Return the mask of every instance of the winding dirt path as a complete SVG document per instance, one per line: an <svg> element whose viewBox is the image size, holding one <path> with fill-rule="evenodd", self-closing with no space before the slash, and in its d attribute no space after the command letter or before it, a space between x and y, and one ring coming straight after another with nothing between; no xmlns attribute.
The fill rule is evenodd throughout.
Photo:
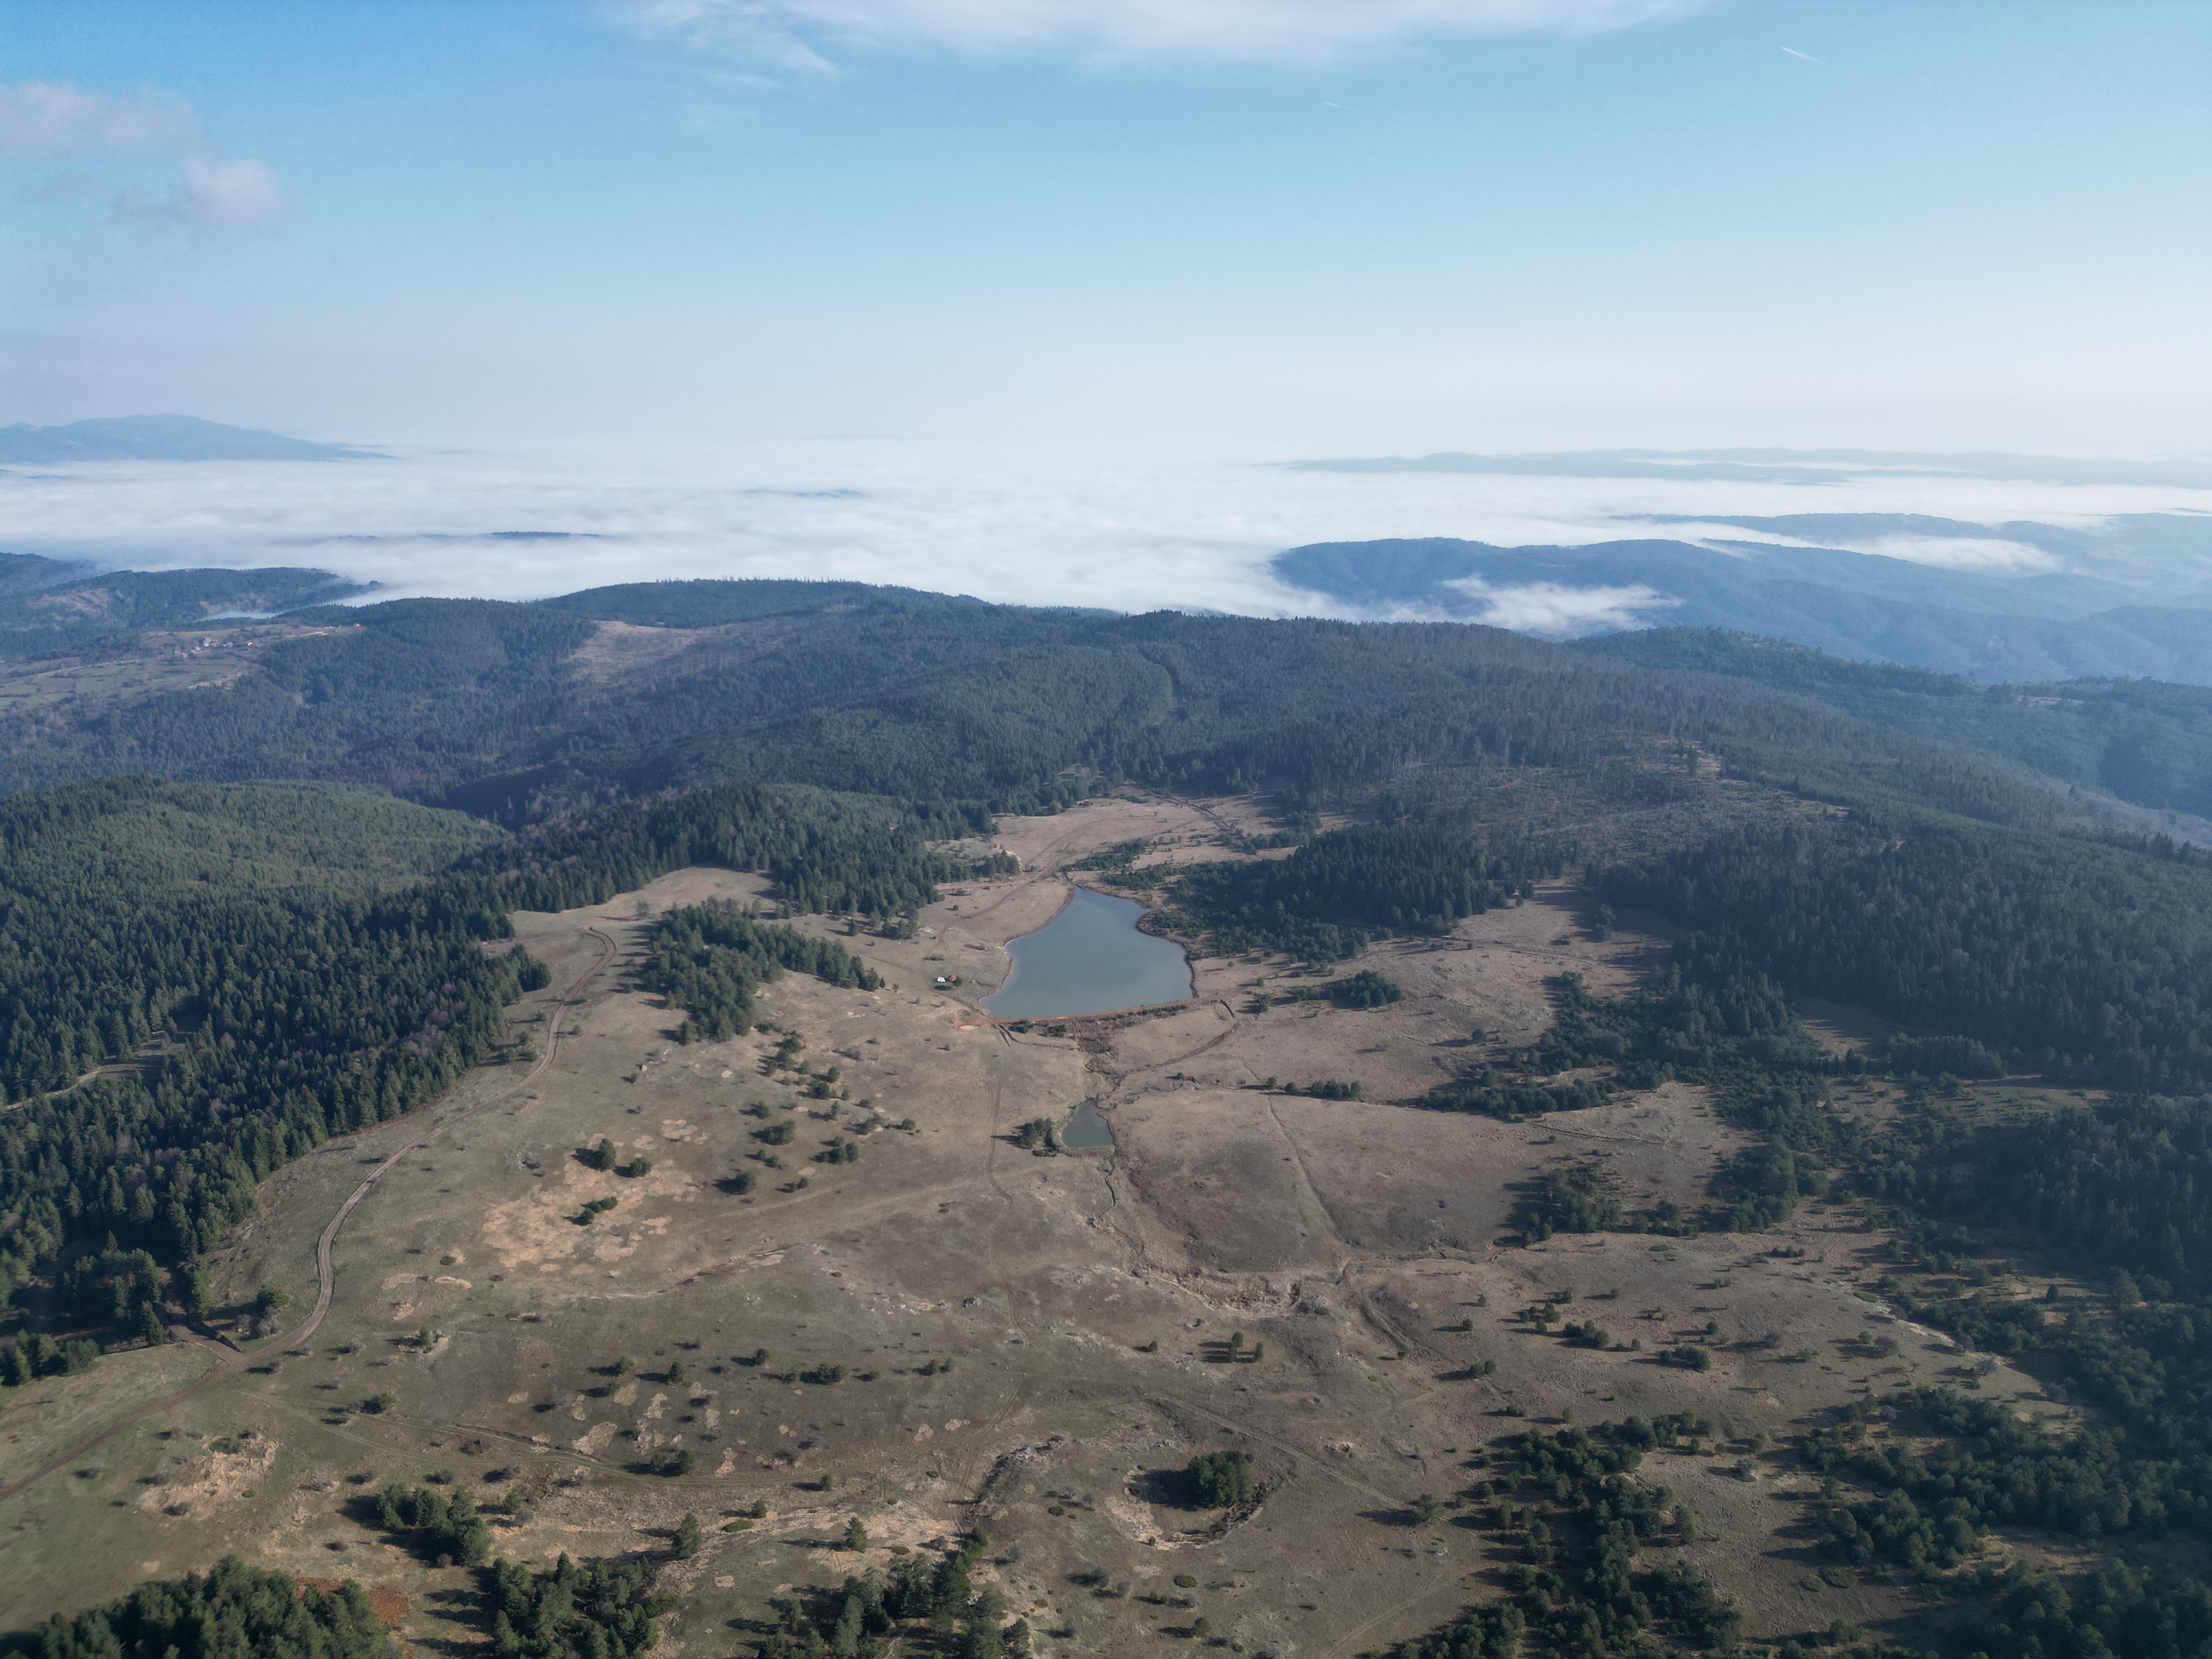
<svg viewBox="0 0 2212 1659"><path fill-rule="evenodd" d="M317 1253L318 1296L311 1312L299 1326L253 1354L240 1352L178 1327L172 1331L214 1355L214 1364L196 1380L133 1411L21 1478L0 1486L2 1502L93 1451L120 1431L151 1415L171 1408L244 1371L258 1353L302 1346L313 1337L329 1312L335 1291L334 1247L344 1223L374 1186L401 1158L428 1147L437 1134L491 1106L508 1099L541 1075L555 1059L561 1034L559 1021L612 962L619 947L616 939L596 924L587 924L580 930L599 941L599 958L565 991L550 1015L545 1050L530 1070L507 1086L431 1125L425 1133L394 1151L362 1180L341 1205L319 1237ZM434 1110L435 1099L417 1110Z"/></svg>

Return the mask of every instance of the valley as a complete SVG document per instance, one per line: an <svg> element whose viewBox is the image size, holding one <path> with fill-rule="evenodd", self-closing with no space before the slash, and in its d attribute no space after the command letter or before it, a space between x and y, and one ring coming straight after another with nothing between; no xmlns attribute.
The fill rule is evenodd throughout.
<svg viewBox="0 0 2212 1659"><path fill-rule="evenodd" d="M2212 6L1605 0L611 0L529 5L0 0L0 1659L2212 1659L2212 471L2202 211Z"/></svg>
<svg viewBox="0 0 2212 1659"><path fill-rule="evenodd" d="M2048 1659L2003 1612L2066 1595L2076 1633L2185 1614L2212 1494L2197 1401L2212 1239L2195 1195L2212 1121L2212 878L2183 801L2202 773L2197 694L2152 685L2033 696L1696 629L1569 648L1477 628L1026 612L890 590L775 582L644 585L521 605L406 600L190 635L147 633L17 658L0 801L0 1626L95 1659L102 1631L206 1573L349 1627L346 1644L514 1659L822 1659L1116 1653L1164 1640L1255 1655L1488 1659L1680 1650L1904 1659L1966 1641L1991 1659ZM219 571L143 602L202 606L237 583Z"/></svg>
<svg viewBox="0 0 2212 1659"><path fill-rule="evenodd" d="M1853 1206L1814 1204L1759 1236L1518 1235L1523 1188L1554 1169L1595 1162L1637 1202L1697 1206L1717 1161L1742 1144L1698 1088L1676 1083L1523 1123L1409 1107L1483 1041L1524 1045L1551 1022L1544 984L1563 970L1620 992L1655 970L1667 926L1632 917L1597 941L1585 900L1565 886L1342 963L1403 988L1387 1007L1258 1000L1301 980L1279 955L1200 959L1194 998L1148 1017L1000 1024L979 1012L1011 938L1059 908L1068 864L1141 838L1173 857L1231 855L1215 825L1257 817L1254 803L1125 797L998 825L1021 874L949 888L905 939L852 935L827 918L796 925L854 946L887 984L860 992L789 975L759 993L770 1031L680 1045L661 1000L625 988L653 917L710 899L763 900L758 877L686 868L596 906L513 918L552 984L508 1010L543 1059L478 1067L422 1112L334 1140L270 1179L252 1218L208 1264L226 1304L274 1285L307 1318L234 1358L206 1344L112 1354L94 1374L34 1386L0 1420L9 1473L199 1364L210 1378L0 1502L10 1625L234 1553L261 1566L368 1584L410 1644L466 1652L482 1640L469 1570L428 1562L375 1523L372 1494L393 1480L518 1499L494 1524L496 1553L530 1560L660 1552L687 1513L707 1529L698 1554L668 1565L672 1652L720 1653L793 1597L987 1530L976 1583L1029 1622L1039 1652L1106 1652L1203 1618L1247 1652L1349 1655L1448 1622L1511 1558L1467 1498L1490 1444L1530 1427L1686 1412L1711 1426L1645 1469L1700 1517L1693 1559L1737 1598L1754 1639L1850 1623L1911 1632L1915 1605L1898 1585L1824 1582L1800 1534L1810 1482L1778 1448L1824 1408L1959 1367L1954 1341L1892 1316L1864 1285L1886 1237ZM1252 1455L1257 1498L1227 1514L1186 1508L1175 1493L1191 1457L1224 1448ZM1087 1099L1112 1129L1110 1152L1058 1154L1016 1144L1024 1122L1066 1120ZM1546 1300L1607 1325L1613 1352L1564 1342L1518 1316ZM2001 1365L1976 1381L1984 1396L2054 1413L2034 1379ZM1704 1371L1659 1359L1686 1332L1714 1356ZM601 1139L649 1167L633 1174L586 1167ZM1320 1079L1356 1079L1358 1100L1282 1093ZM317 1245L332 1231L328 1315L318 1304ZM809 1073L775 1065L793 1036Z"/></svg>

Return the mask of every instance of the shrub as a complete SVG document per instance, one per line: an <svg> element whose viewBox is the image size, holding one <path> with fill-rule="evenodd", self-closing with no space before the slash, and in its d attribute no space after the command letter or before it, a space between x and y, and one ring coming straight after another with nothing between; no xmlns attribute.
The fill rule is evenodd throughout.
<svg viewBox="0 0 2212 1659"><path fill-rule="evenodd" d="M436 1560L471 1567L483 1563L491 1553L490 1529L477 1517L476 1503L465 1487L457 1487L450 1498L423 1487L409 1487L395 1483L386 1486L377 1500L378 1522L388 1531L412 1534L421 1553Z"/></svg>
<svg viewBox="0 0 2212 1659"><path fill-rule="evenodd" d="M1374 970L1362 970L1351 975L1332 981L1324 988L1331 1000L1343 1007L1368 1008L1397 1002L1402 996L1402 990L1397 984Z"/></svg>

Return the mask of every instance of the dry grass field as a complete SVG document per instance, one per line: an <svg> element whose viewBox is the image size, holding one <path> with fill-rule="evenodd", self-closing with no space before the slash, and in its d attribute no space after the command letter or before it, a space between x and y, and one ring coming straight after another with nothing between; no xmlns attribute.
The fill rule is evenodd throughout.
<svg viewBox="0 0 2212 1659"><path fill-rule="evenodd" d="M74 653L51 659L19 659L0 665L0 725L22 735L50 722L76 721L120 707L139 704L166 693L228 686L258 672L261 654L274 643L337 631L328 626L264 619L244 622L222 618L190 629L145 630L131 647L104 657Z"/></svg>
<svg viewBox="0 0 2212 1659"><path fill-rule="evenodd" d="M679 1046L677 1013L629 987L643 924L669 906L763 891L755 878L692 869L592 909L515 919L555 984L511 1011L540 1049L559 995L582 981L550 1064L518 1088L514 1066L485 1066L423 1113L327 1146L276 1176L216 1267L229 1296L269 1284L313 1301L316 1237L368 1167L419 1141L368 1194L337 1239L331 1314L303 1352L270 1352L0 1504L0 1623L11 1627L222 1555L376 1587L416 1651L478 1646L469 1574L411 1557L378 1531L362 1500L385 1480L453 1477L486 1497L522 1494L497 1547L523 1559L659 1548L687 1511L709 1528L704 1551L665 1574L684 1597L665 1651L711 1659L750 1649L744 1632L770 1596L862 1566L836 1543L857 1516L877 1565L981 1522L994 1542L983 1571L1053 1654L1133 1653L1200 1613L1243 1651L1307 1656L1359 1653L1420 1632L1493 1590L1497 1559L1453 1511L1415 1525L1413 1500L1460 1492L1474 1453L1528 1426L1687 1409L1713 1419L1711 1437L1644 1464L1693 1505L1706 1536L1692 1547L1765 1638L1853 1621L1909 1631L1917 1608L1902 1588L1822 1583L1795 1528L1809 1480L1773 1443L1820 1407L1959 1364L1949 1341L1890 1320L1863 1282L1881 1238L1846 1210L1813 1204L1773 1232L1677 1239L1612 1233L1511 1243L1517 1187L1568 1160L1599 1160L1632 1200L1695 1203L1732 1138L1686 1085L1523 1124L1403 1105L1488 1045L1523 1043L1548 1020L1544 980L1569 968L1613 990L1650 972L1666 941L1635 916L1601 944L1565 890L1465 921L1443 946L1387 945L1360 960L1404 987L1402 1001L1371 1011L1257 1000L1297 982L1279 958L1201 962L1195 1000L1167 1013L1011 1030L977 1011L1006 969L1005 941L1042 925L1066 897L1065 866L1102 848L1146 837L1176 857L1234 856L1223 829L1261 827L1250 804L1126 799L1003 825L1023 874L946 893L906 942L799 924L842 939L886 978L873 994L785 977L764 993L765 1013L839 1073L849 1100L813 1098L763 1063L780 1035ZM0 1456L9 1478L212 1363L204 1348L116 1355L91 1374L25 1389L0 1419ZM1262 1495L1217 1534L1162 1498L1158 1474L1224 1446L1253 1454ZM1511 1317L1531 1300L1561 1292L1638 1352L1577 1349ZM1114 1133L1104 1154L1033 1155L1014 1132L1091 1101ZM1714 1326L1717 1364L1702 1375L1656 1362L1670 1334ZM1330 1102L1266 1091L1266 1080L1357 1079L1363 1099ZM651 1168L631 1176L588 1167L576 1154L605 1137ZM1977 1386L2049 1412L2034 1382L2001 1368ZM857 1163L811 1161L834 1135L857 1140ZM689 1474L650 1472L680 1449ZM1233 1333L1258 1359L1227 1363Z"/></svg>

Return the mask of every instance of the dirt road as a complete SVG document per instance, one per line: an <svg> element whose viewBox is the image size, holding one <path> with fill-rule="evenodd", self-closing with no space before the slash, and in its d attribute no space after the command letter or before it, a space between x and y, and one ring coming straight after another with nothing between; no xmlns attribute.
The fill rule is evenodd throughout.
<svg viewBox="0 0 2212 1659"><path fill-rule="evenodd" d="M594 924L582 929L600 943L599 958L564 994L550 1016L545 1051L530 1070L506 1088L429 1125L423 1134L390 1153L346 1198L319 1237L317 1258L319 1288L314 1307L300 1325L269 1346L270 1349L298 1347L311 1340L329 1311L335 1290L334 1248L343 1225L381 1177L403 1158L427 1148L439 1133L491 1106L505 1101L535 1080L551 1063L558 1048L561 1016L574 1005L612 961L618 947L614 938ZM215 1357L209 1370L190 1383L132 1412L30 1473L0 1487L1 1502L88 1455L125 1427L191 1399L245 1370L252 1357L176 1327L176 1333ZM417 1111L434 1115L441 1101L435 1098Z"/></svg>

